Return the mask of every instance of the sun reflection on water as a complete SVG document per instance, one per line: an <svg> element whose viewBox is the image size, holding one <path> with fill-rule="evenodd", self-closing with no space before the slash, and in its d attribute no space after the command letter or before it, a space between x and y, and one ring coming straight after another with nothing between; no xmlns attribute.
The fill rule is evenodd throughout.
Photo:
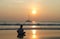
<svg viewBox="0 0 60 39"><path fill-rule="evenodd" d="M33 39L37 38L36 34L36 30L32 30L32 39ZM32 28L35 28L37 26L32 26Z"/></svg>
<svg viewBox="0 0 60 39"><path fill-rule="evenodd" d="M36 39L37 38L36 34L36 30L32 30L32 39Z"/></svg>
<svg viewBox="0 0 60 39"><path fill-rule="evenodd" d="M36 35L32 35L32 38L36 38Z"/></svg>
<svg viewBox="0 0 60 39"><path fill-rule="evenodd" d="M35 28L37 26L32 26L32 28Z"/></svg>
<svg viewBox="0 0 60 39"><path fill-rule="evenodd" d="M32 34L35 35L36 34L36 30L32 30Z"/></svg>
<svg viewBox="0 0 60 39"><path fill-rule="evenodd" d="M37 30L33 29L32 32L32 39L36 39L37 38L36 31ZM32 28L35 28L37 27L34 25L33 24ZM31 22L34 24L37 22L33 21Z"/></svg>

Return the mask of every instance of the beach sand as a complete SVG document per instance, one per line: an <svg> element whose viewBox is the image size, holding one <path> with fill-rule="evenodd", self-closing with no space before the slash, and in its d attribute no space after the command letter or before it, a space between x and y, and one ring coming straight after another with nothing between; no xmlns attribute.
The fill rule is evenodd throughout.
<svg viewBox="0 0 60 39"><path fill-rule="evenodd" d="M53 39L57 38L60 39L60 30L25 30L26 34L26 36L22 39L51 39L49 38ZM19 39L17 38L17 34L16 30L0 30L0 39Z"/></svg>

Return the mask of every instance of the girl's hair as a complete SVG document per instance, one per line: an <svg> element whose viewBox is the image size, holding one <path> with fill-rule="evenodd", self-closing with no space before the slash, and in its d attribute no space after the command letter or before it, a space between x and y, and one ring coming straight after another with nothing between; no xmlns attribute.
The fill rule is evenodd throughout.
<svg viewBox="0 0 60 39"><path fill-rule="evenodd" d="M24 25L20 25L20 28L24 27L22 26Z"/></svg>

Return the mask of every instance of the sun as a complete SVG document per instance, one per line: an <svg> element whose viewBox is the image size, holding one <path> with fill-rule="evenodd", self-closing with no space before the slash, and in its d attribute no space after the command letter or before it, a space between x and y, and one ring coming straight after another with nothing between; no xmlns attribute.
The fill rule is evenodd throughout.
<svg viewBox="0 0 60 39"><path fill-rule="evenodd" d="M36 14L36 10L34 8L32 11L32 14Z"/></svg>

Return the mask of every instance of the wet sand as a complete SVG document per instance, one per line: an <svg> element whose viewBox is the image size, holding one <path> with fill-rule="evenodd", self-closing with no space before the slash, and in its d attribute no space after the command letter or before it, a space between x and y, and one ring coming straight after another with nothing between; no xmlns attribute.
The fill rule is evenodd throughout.
<svg viewBox="0 0 60 39"><path fill-rule="evenodd" d="M60 30L25 30L26 34L26 35L23 39L60 39ZM17 33L16 30L0 30L0 39L18 39L17 37ZM19 39L22 39L20 38Z"/></svg>

